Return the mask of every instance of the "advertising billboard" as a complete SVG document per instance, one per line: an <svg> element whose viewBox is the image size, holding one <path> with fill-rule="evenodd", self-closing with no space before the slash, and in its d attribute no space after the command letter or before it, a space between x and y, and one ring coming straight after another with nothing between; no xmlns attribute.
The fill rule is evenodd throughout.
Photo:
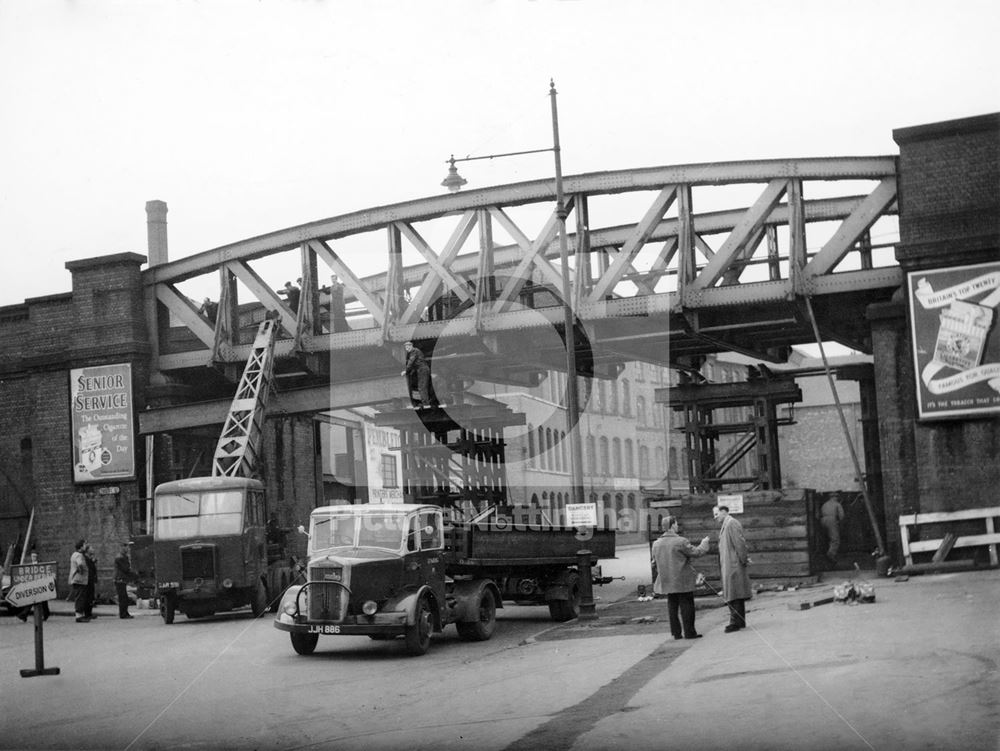
<svg viewBox="0 0 1000 751"><path fill-rule="evenodd" d="M938 419L995 415L1000 413L1000 337L997 320L997 307L1000 302L1000 262L909 272L907 282L911 328L917 385L919 419Z"/></svg>
<svg viewBox="0 0 1000 751"><path fill-rule="evenodd" d="M135 434L133 406L131 365L126 363L75 369L70 370L70 406L72 435L74 483L104 482L135 478Z"/></svg>

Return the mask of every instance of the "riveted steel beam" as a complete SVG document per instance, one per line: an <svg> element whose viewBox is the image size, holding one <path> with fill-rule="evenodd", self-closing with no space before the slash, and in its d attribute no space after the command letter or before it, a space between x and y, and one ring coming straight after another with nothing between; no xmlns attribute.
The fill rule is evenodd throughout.
<svg viewBox="0 0 1000 751"><path fill-rule="evenodd" d="M376 207L283 229L155 266L143 272L145 283L177 282L204 274L231 260L249 260L297 248L303 241L311 239L331 239L380 229L395 221L416 222L466 210L500 205L511 206L555 200L554 182L547 179L481 189ZM565 193L596 195L645 190L659 190L669 184L719 185L770 181L781 177L808 180L879 180L896 173L895 156L763 160L670 166L584 174L565 178Z"/></svg>

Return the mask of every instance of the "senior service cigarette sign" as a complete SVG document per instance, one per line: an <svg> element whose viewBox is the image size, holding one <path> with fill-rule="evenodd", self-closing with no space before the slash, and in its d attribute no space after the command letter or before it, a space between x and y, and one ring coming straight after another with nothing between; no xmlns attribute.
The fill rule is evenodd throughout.
<svg viewBox="0 0 1000 751"><path fill-rule="evenodd" d="M127 363L70 370L70 405L72 429L74 481L78 483L101 482L133 478L135 474L134 447L135 443L133 409L131 366Z"/></svg>
<svg viewBox="0 0 1000 751"><path fill-rule="evenodd" d="M908 276L909 301L917 384L919 418L926 419L1000 414L1000 338L997 321L1000 298L1000 262L911 272Z"/></svg>

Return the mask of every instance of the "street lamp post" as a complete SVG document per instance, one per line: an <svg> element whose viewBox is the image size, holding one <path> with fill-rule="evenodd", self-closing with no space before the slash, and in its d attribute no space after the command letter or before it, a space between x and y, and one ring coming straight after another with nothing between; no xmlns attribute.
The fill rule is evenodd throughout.
<svg viewBox="0 0 1000 751"><path fill-rule="evenodd" d="M449 167L448 175L441 184L454 193L468 182L459 175L455 166L456 162L479 160L552 151L554 156L556 188L556 213L558 229L564 321L564 337L567 377L566 410L567 435L570 442L570 457L572 490L571 497L574 503L584 503L581 442L577 425L579 417L579 398L575 343L575 317L571 292L568 243L566 233L566 220L567 212L565 204L558 123L557 96L554 81L550 81L550 96L553 139L553 146L548 148L473 157L456 158L452 155L448 161Z"/></svg>
<svg viewBox="0 0 1000 751"><path fill-rule="evenodd" d="M553 137L553 148L556 183L556 213L558 224L564 321L564 329L567 375L567 408L566 412L567 434L570 439L572 494L573 502L579 504L584 503L582 472L582 453L580 436L577 427L579 416L579 400L575 340L575 319L569 274L569 258L566 231L566 220L567 212L565 204L561 163L561 150L559 136L556 91L554 81L550 81L550 95Z"/></svg>

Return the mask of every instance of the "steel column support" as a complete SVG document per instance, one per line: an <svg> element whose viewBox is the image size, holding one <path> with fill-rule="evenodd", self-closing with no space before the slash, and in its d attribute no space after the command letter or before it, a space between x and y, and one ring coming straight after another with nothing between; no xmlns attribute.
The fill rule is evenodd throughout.
<svg viewBox="0 0 1000 751"><path fill-rule="evenodd" d="M780 258L776 225L767 225L765 229L765 234L767 246L768 270L769 278L772 282L781 279L780 270Z"/></svg>
<svg viewBox="0 0 1000 751"><path fill-rule="evenodd" d="M789 278L792 283L790 287L790 296L796 291L801 289L805 281L803 274L808 261L805 222L803 187L801 180L793 178L788 181L788 200L790 212L789 219Z"/></svg>
<svg viewBox="0 0 1000 751"><path fill-rule="evenodd" d="M574 306L578 307L590 292L593 283L591 261L591 254L589 224L589 201L586 195L581 194L575 197L576 238L575 271L573 298Z"/></svg>
<svg viewBox="0 0 1000 751"><path fill-rule="evenodd" d="M385 343L388 339L390 325L399 322L405 308L405 300L404 296L401 234L395 223L387 228L387 235L388 267L385 294L385 313L382 325L382 339Z"/></svg>
<svg viewBox="0 0 1000 751"><path fill-rule="evenodd" d="M687 305L688 291L697 274L697 269L695 255L695 235L694 230L691 186L687 184L678 185L677 193L678 215L678 249L679 263L677 284L678 288L678 298L682 305Z"/></svg>
<svg viewBox="0 0 1000 751"><path fill-rule="evenodd" d="M475 329L480 334L482 330L482 317L489 301L492 301L495 294L495 284L493 262L493 238L491 217L488 211L479 209L478 213L479 239L479 261L475 286L475 302L474 313Z"/></svg>

